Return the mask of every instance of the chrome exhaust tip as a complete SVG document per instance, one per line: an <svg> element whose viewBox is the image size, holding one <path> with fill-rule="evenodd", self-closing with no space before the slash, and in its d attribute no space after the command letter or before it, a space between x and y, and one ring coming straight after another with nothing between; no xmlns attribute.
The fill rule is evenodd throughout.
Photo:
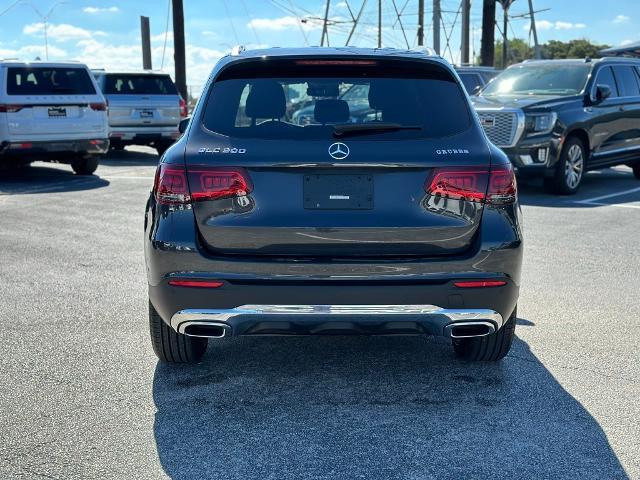
<svg viewBox="0 0 640 480"><path fill-rule="evenodd" d="M219 339L231 335L231 328L228 324L213 322L202 322L192 321L183 326L181 324L181 333L190 337L208 338Z"/></svg>
<svg viewBox="0 0 640 480"><path fill-rule="evenodd" d="M445 326L445 335L446 335L453 339L457 339L481 337L495 333L496 330L494 325L489 322L458 322Z"/></svg>

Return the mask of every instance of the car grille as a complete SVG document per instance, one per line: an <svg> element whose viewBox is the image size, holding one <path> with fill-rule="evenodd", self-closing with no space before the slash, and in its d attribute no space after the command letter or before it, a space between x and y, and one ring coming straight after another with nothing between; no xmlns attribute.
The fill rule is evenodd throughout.
<svg viewBox="0 0 640 480"><path fill-rule="evenodd" d="M517 113L513 111L505 112L483 112L479 111L478 114L482 127L492 143L500 147L506 147L513 146L517 139L515 138L518 130L518 118Z"/></svg>

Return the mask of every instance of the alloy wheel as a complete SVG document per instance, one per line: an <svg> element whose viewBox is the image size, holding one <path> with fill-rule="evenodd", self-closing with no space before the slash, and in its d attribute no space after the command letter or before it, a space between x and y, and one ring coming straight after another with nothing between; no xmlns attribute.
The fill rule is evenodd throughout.
<svg viewBox="0 0 640 480"><path fill-rule="evenodd" d="M569 149L565 163L565 177L566 185L571 189L575 189L580 183L584 168L584 157L582 149L579 145L573 144Z"/></svg>

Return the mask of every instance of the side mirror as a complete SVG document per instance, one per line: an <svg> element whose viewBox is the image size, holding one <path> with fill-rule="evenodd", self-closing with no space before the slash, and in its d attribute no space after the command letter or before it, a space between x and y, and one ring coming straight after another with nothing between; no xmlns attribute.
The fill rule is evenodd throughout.
<svg viewBox="0 0 640 480"><path fill-rule="evenodd" d="M483 87L480 85L476 85L473 89L471 93L471 95L476 96L479 94Z"/></svg>
<svg viewBox="0 0 640 480"><path fill-rule="evenodd" d="M597 84L595 91L595 98L592 99L595 104L600 103L610 97L612 92L610 86L602 84Z"/></svg>
<svg viewBox="0 0 640 480"><path fill-rule="evenodd" d="M191 117L187 117L185 118L184 118L179 122L178 129L181 134L184 134L188 126L191 119Z"/></svg>

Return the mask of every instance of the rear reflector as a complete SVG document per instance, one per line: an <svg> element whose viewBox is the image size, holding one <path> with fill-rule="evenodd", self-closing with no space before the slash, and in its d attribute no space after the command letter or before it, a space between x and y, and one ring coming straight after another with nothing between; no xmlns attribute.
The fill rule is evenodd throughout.
<svg viewBox="0 0 640 480"><path fill-rule="evenodd" d="M95 139L91 140L89 140L89 143L92 145L101 145L105 143L103 140Z"/></svg>
<svg viewBox="0 0 640 480"><path fill-rule="evenodd" d="M97 111L106 111L107 109L107 105L104 103L90 103L89 105L92 110Z"/></svg>
<svg viewBox="0 0 640 480"><path fill-rule="evenodd" d="M480 288L497 287L506 285L506 281L464 281L460 282L455 282L454 285L460 288Z"/></svg>
<svg viewBox="0 0 640 480"><path fill-rule="evenodd" d="M248 195L254 189L247 170L240 168L228 168L197 166L186 171L185 166L161 164L157 170L154 190L158 203L171 205L186 204L197 201L214 200Z"/></svg>
<svg viewBox="0 0 640 480"><path fill-rule="evenodd" d="M168 285L183 287L208 288L218 288L223 286L223 282L215 281L210 281L188 280L170 280Z"/></svg>
<svg viewBox="0 0 640 480"><path fill-rule="evenodd" d="M435 169L432 175L425 185L425 190L429 195L452 199L463 200L474 202L483 202L491 204L506 204L515 202L517 192L515 176L511 164L495 166L490 169L482 167L448 167Z"/></svg>
<svg viewBox="0 0 640 480"><path fill-rule="evenodd" d="M24 105L8 104L0 104L0 113L14 113L18 112L24 108Z"/></svg>

